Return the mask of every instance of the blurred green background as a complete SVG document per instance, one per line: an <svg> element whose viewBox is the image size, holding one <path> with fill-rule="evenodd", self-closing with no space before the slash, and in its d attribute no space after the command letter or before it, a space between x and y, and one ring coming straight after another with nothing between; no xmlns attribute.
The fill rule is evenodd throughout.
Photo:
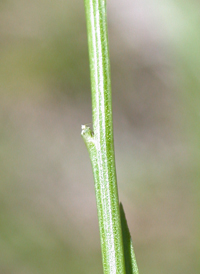
<svg viewBox="0 0 200 274"><path fill-rule="evenodd" d="M84 2L76 0L39 1L19 0L1 0L0 5L0 274L102 273L100 244L92 172L88 154L80 134L82 124L92 123L88 54ZM193 0L186 2L175 0L133 1L107 0L112 80L114 128L117 170L120 199L124 206L133 240L140 273L184 274L189 273L200 273L199 257L200 253L199 212L200 184L200 125L200 31L199 2Z"/></svg>

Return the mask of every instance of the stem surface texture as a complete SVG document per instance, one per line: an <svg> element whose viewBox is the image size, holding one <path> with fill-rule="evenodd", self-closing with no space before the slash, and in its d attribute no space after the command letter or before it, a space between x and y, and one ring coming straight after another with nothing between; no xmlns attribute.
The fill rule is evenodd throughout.
<svg viewBox="0 0 200 274"><path fill-rule="evenodd" d="M97 205L100 233L104 274L125 274L125 267L122 235L117 187L113 138L112 112L111 95L110 70L107 29L106 8L106 0L85 0L85 5L87 23L90 65L91 84L92 94L93 128L93 132L86 126L82 126L82 134L89 152L92 164L95 183Z"/></svg>

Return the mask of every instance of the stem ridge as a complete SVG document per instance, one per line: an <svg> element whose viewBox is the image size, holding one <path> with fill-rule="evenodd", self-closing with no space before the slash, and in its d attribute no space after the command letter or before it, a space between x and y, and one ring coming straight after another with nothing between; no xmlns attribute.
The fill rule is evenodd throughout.
<svg viewBox="0 0 200 274"><path fill-rule="evenodd" d="M103 266L104 274L127 274L125 267L125 263L122 231L118 195L115 162L113 134L112 113L111 86L110 75L110 66L108 44L106 9L106 0L85 0L85 7L87 24L90 66L93 123L94 132L87 126L83 124L81 134L86 144L91 160L95 184L96 199L99 223Z"/></svg>

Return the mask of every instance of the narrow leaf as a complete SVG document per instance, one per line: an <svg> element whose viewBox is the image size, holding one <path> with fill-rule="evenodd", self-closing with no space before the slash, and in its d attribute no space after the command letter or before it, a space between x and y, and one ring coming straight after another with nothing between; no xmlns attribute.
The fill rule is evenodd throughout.
<svg viewBox="0 0 200 274"><path fill-rule="evenodd" d="M139 274L139 273L136 260L134 251L131 237L129 229L127 223L124 210L122 205L120 202L120 213L122 230L123 242L124 253L125 261L126 274Z"/></svg>

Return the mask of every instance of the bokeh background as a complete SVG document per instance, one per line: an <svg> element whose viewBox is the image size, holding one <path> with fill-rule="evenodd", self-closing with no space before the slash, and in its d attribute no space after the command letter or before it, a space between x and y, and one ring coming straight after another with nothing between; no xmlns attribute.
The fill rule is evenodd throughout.
<svg viewBox="0 0 200 274"><path fill-rule="evenodd" d="M84 2L76 0L59 0L55 1L41 0L1 0L0 5L0 274L18 274L93 273L98 274L103 273L102 267L97 215L92 173L89 157L80 134L82 124L92 123L88 54ZM125 0L107 0L112 79L114 130L118 182L120 199L124 206L130 229L138 262L140 273L184 274L189 273L200 273L200 222L199 218L200 178L200 48L200 5L198 1L160 0Z"/></svg>

